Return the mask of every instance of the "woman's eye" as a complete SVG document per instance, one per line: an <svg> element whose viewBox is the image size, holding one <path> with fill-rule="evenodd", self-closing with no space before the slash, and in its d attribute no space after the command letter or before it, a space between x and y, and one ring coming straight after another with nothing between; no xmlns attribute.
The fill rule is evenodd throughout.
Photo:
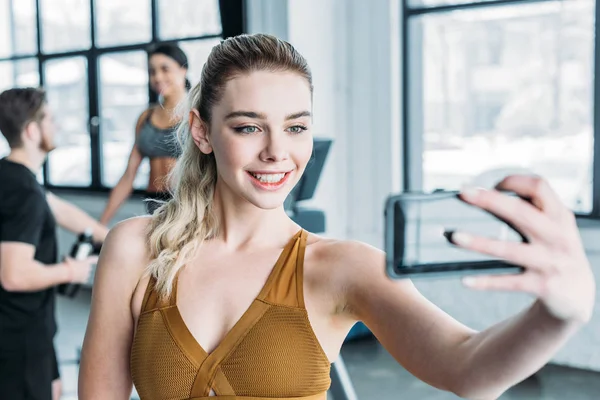
<svg viewBox="0 0 600 400"><path fill-rule="evenodd" d="M308 129L307 128L303 126L299 125L295 125L297 126L293 126L287 129L292 133L298 134L303 132Z"/></svg>
<svg viewBox="0 0 600 400"><path fill-rule="evenodd" d="M258 128L254 126L242 126L244 127L240 127L234 128L236 132L240 133L249 134L256 133L258 130Z"/></svg>

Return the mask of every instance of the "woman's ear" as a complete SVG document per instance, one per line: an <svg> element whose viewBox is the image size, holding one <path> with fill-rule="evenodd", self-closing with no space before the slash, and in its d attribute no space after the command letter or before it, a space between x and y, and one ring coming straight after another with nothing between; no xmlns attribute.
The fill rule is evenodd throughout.
<svg viewBox="0 0 600 400"><path fill-rule="evenodd" d="M209 140L208 134L208 130L206 124L200 117L198 110L194 109L190 111L189 116L188 124L189 124L191 134L194 142L201 152L205 154L210 154L213 150Z"/></svg>

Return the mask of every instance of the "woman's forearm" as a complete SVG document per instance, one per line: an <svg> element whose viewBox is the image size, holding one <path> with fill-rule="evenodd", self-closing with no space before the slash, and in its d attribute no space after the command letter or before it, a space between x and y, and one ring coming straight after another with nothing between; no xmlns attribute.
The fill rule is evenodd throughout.
<svg viewBox="0 0 600 400"><path fill-rule="evenodd" d="M459 385L459 395L465 398L474 399L496 399L509 388L530 376L544 366L585 321L566 321L558 319L551 315L540 301L536 301L532 306L523 312L486 330L474 335L463 344L461 368L461 381Z"/></svg>

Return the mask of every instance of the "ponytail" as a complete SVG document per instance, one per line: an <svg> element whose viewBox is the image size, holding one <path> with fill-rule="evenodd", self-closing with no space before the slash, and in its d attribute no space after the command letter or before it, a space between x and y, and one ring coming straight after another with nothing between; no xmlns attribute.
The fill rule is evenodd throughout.
<svg viewBox="0 0 600 400"><path fill-rule="evenodd" d="M151 261L146 271L157 280L156 289L160 296L170 297L173 284L178 272L194 255L202 241L212 238L216 235L218 227L212 204L217 174L215 159L212 153L208 155L201 152L190 138L190 128L188 122L189 113L200 100L201 88L199 83L189 92L186 100L176 110L182 120L177 129L177 140L183 151L169 177L170 181L174 184L173 197L153 213L147 237L149 246Z"/></svg>

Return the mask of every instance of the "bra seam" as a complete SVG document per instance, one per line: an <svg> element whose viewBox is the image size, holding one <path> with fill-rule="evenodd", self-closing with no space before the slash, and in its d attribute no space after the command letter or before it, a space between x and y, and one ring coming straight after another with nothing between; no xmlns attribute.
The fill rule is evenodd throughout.
<svg viewBox="0 0 600 400"><path fill-rule="evenodd" d="M215 370L210 378L208 383L210 387L212 387L216 378L218 371L229 358L239 347L240 343L242 343L247 335L251 332L258 322L260 322L269 308L265 308L261 313L260 317L257 318L252 325L247 328L237 339L231 347L220 359L216 364ZM213 354L214 353L210 353L207 359ZM270 304L266 303L265 304L270 307Z"/></svg>
<svg viewBox="0 0 600 400"><path fill-rule="evenodd" d="M145 314L166 309L174 307L176 307L176 305L169 305L167 306L159 307L155 307L151 309L145 310L142 312L140 314L138 318Z"/></svg>
<svg viewBox="0 0 600 400"><path fill-rule="evenodd" d="M315 342L319 352L325 361L331 366L331 362L330 360L317 337L311 322L308 316L308 312L304 309L305 313L304 314L307 324L309 328L310 334L313 338Z"/></svg>
<svg viewBox="0 0 600 400"><path fill-rule="evenodd" d="M268 305L273 306L282 307L291 309L307 311L305 307L294 306L278 303L273 302L263 299L255 299Z"/></svg>
<svg viewBox="0 0 600 400"><path fill-rule="evenodd" d="M228 359L232 353L236 350L245 338L253 329L257 323L261 321L266 313L270 308L265 308L261 313L260 317L257 318L252 325L247 328L238 338L235 343L226 353L221 359L218 363L218 366L221 367L224 361ZM213 379L214 381L214 374Z"/></svg>
<svg viewBox="0 0 600 400"><path fill-rule="evenodd" d="M197 364L193 359L189 353L185 346L180 345L180 343L177 339L176 335L174 335L171 328L167 318L165 314L159 309L164 326L176 347L181 351L189 362L198 370L201 368L201 365L197 365Z"/></svg>

